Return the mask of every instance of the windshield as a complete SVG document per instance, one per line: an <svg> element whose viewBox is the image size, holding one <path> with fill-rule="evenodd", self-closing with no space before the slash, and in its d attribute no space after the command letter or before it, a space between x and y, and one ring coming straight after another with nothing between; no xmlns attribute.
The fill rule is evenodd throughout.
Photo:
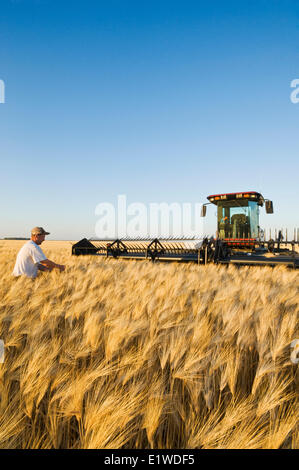
<svg viewBox="0 0 299 470"><path fill-rule="evenodd" d="M218 209L217 208L218 220L218 228L219 238L223 239L226 238L258 238L258 219L259 211L257 201L239 200L239 201L223 201L217 203Z"/></svg>

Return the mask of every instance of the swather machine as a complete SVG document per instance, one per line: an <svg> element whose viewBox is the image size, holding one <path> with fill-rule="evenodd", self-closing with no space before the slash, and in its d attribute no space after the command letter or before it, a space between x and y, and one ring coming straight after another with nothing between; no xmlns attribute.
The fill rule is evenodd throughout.
<svg viewBox="0 0 299 470"><path fill-rule="evenodd" d="M267 241L259 225L259 208L265 205L266 213L273 213L273 203L257 192L250 191L248 192L231 193L211 195L206 198L210 201L202 205L201 216L206 217L207 204L214 204L217 208L217 231L215 237L198 239L183 238L179 240L158 238L150 239L143 239L89 240L85 238L74 244L72 250L72 255L93 255L125 259L146 259L158 261L195 262L199 264L206 264L211 262L219 264L250 265L266 265L271 266L284 265L294 268L299 268L299 254L296 250L299 241L283 239L281 230L275 240L270 237Z"/></svg>

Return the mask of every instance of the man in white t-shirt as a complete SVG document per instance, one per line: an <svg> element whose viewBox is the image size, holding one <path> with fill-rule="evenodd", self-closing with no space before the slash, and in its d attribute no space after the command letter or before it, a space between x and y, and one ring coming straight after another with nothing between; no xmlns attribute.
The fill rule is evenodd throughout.
<svg viewBox="0 0 299 470"><path fill-rule="evenodd" d="M34 278L37 276L38 270L45 271L52 271L53 268L57 268L61 271L65 271L65 266L57 264L47 258L40 247L41 243L45 240L45 236L50 234L41 227L34 227L31 232L31 239L26 243L22 247L17 256L15 266L13 271L13 275L17 277L22 275L26 275L27 277Z"/></svg>

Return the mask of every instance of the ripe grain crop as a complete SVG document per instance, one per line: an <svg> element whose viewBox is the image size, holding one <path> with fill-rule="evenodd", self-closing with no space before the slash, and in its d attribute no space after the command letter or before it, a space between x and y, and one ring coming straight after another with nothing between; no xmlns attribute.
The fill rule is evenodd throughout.
<svg viewBox="0 0 299 470"><path fill-rule="evenodd" d="M0 448L73 448L77 449L154 448L217 449L298 448L298 364L291 360L291 342L299 337L298 322L299 285L297 271L285 268L204 266L155 263L140 261L119 261L94 257L70 257L70 244L45 242L43 249L49 258L67 265L66 272L40 273L35 281L25 278L13 279L11 275L17 251L22 243L0 242L0 336L5 346L4 362L0 364Z"/></svg>

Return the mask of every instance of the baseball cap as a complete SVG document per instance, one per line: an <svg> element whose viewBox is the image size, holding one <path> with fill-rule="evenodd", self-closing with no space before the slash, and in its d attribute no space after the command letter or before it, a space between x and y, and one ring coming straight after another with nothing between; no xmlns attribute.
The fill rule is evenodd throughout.
<svg viewBox="0 0 299 470"><path fill-rule="evenodd" d="M37 234L44 235L42 234L46 235L49 235L50 233L45 231L42 227L35 227L31 230L31 234L34 235L39 235Z"/></svg>

